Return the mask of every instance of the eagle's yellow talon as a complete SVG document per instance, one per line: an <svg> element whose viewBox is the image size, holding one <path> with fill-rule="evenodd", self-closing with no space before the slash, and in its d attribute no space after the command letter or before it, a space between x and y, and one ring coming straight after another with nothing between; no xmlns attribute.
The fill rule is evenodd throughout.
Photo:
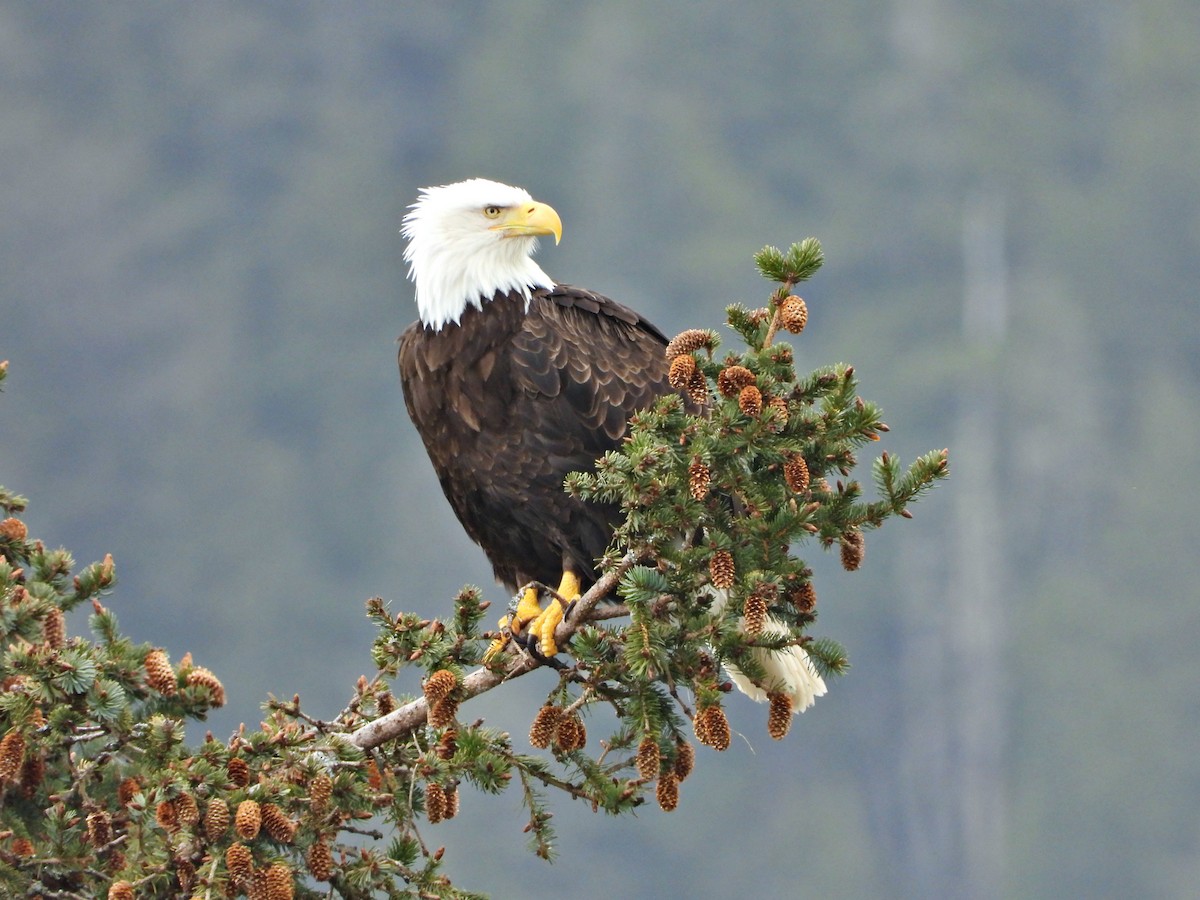
<svg viewBox="0 0 1200 900"><path fill-rule="evenodd" d="M512 632L509 627L510 617L506 615L498 621L498 626L500 630L499 636L495 638L484 653L482 662L486 665L502 653L511 639Z"/></svg>
<svg viewBox="0 0 1200 900"><path fill-rule="evenodd" d="M563 618L564 612L563 606L557 598L552 598L546 609L531 623L529 629L531 634L538 642L539 649L544 656L551 657L557 655L558 651L555 639L555 630Z"/></svg>

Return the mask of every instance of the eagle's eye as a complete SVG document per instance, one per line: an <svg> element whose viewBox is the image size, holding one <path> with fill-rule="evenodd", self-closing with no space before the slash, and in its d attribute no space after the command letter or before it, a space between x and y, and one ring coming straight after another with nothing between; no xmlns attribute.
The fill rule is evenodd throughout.
<svg viewBox="0 0 1200 900"><path fill-rule="evenodd" d="M496 219L501 213L501 208L493 205L492 206L488 206L483 209L483 214L490 219Z"/></svg>

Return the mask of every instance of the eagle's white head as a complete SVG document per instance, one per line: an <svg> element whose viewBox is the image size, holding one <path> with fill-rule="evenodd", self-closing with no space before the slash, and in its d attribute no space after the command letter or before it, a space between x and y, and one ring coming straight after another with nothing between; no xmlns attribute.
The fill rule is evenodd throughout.
<svg viewBox="0 0 1200 900"><path fill-rule="evenodd" d="M561 236L561 221L555 209L536 201L523 189L484 179L473 179L457 183L423 189L403 221L402 234L409 242L403 257L409 264L409 276L415 283L419 318L425 326L437 331L448 323L458 323L469 304L479 308L497 292L521 292L528 302L532 288L552 287L554 283L531 258L540 235L553 235L557 244Z"/></svg>

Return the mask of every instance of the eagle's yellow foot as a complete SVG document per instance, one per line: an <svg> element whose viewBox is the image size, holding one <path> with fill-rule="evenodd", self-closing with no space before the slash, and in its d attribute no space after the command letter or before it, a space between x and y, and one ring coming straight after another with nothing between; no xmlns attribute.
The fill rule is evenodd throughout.
<svg viewBox="0 0 1200 900"><path fill-rule="evenodd" d="M523 594L513 615L503 617L499 622L500 636L495 639L484 654L483 660L486 665L504 651L510 640L516 639L518 643L538 656L548 659L557 655L558 650L554 635L557 626L564 618L566 609L580 596L581 583L573 572L564 572L557 591L545 610L541 609L536 588L528 588Z"/></svg>
<svg viewBox="0 0 1200 900"><path fill-rule="evenodd" d="M495 638L483 656L485 666L502 653L511 639L520 638L526 633L525 626L539 619L543 612L538 601L538 590L532 587L524 592L513 616L504 616L499 620L500 636Z"/></svg>
<svg viewBox="0 0 1200 900"><path fill-rule="evenodd" d="M564 603L569 604L580 596L580 581L574 573L567 571L563 575L557 592L558 596L553 597L545 610L540 612L529 624L528 631L530 640L535 642L542 655L548 658L557 655L558 650L555 638L555 630L564 617L565 611Z"/></svg>

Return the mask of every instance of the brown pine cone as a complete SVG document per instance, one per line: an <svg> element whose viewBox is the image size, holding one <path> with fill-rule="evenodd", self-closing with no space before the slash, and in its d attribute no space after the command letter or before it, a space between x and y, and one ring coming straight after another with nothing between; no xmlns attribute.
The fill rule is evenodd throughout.
<svg viewBox="0 0 1200 900"><path fill-rule="evenodd" d="M690 463L688 472L689 492L695 500L702 501L707 497L711 486L711 470L697 457Z"/></svg>
<svg viewBox="0 0 1200 900"><path fill-rule="evenodd" d="M147 655L144 662L144 667L147 674L147 683L152 689L165 696L174 696L177 690L177 678L168 660L166 653L160 649L153 649Z"/></svg>
<svg viewBox="0 0 1200 900"><path fill-rule="evenodd" d="M727 589L733 586L735 578L735 562L733 557L728 551L718 550L713 553L709 564L711 585L718 589Z"/></svg>
<svg viewBox="0 0 1200 900"><path fill-rule="evenodd" d="M808 490L810 483L810 472L804 457L798 453L792 453L785 462L783 469L785 481L789 488L796 493L803 493Z"/></svg>
<svg viewBox="0 0 1200 900"><path fill-rule="evenodd" d="M791 333L798 334L802 332L807 322L808 310L804 300L796 295L790 295L782 301L779 308L781 326Z"/></svg>
<svg viewBox="0 0 1200 900"><path fill-rule="evenodd" d="M656 791L656 798L662 810L666 812L674 811L678 807L679 795L679 780L673 771L663 772L659 778Z"/></svg>
<svg viewBox="0 0 1200 900"><path fill-rule="evenodd" d="M750 384L742 388L738 395L739 408L746 417L755 418L761 415L763 407L763 395L757 386Z"/></svg>
<svg viewBox="0 0 1200 900"><path fill-rule="evenodd" d="M638 772L641 779L648 782L658 777L661 763L661 754L658 742L652 735L646 735L639 744L635 759Z"/></svg>
<svg viewBox="0 0 1200 900"><path fill-rule="evenodd" d="M235 830L242 839L249 841L258 836L262 823L262 811L258 802L250 798L239 803L234 820Z"/></svg>
<svg viewBox="0 0 1200 900"><path fill-rule="evenodd" d="M790 729L793 716L793 704L790 695L779 693L769 693L768 698L769 702L768 725L768 733L774 740L780 740L784 738Z"/></svg>
<svg viewBox="0 0 1200 900"><path fill-rule="evenodd" d="M697 738L703 743L719 751L725 751L731 744L731 730L725 713L721 706L714 704L699 711L696 715L693 725Z"/></svg>

